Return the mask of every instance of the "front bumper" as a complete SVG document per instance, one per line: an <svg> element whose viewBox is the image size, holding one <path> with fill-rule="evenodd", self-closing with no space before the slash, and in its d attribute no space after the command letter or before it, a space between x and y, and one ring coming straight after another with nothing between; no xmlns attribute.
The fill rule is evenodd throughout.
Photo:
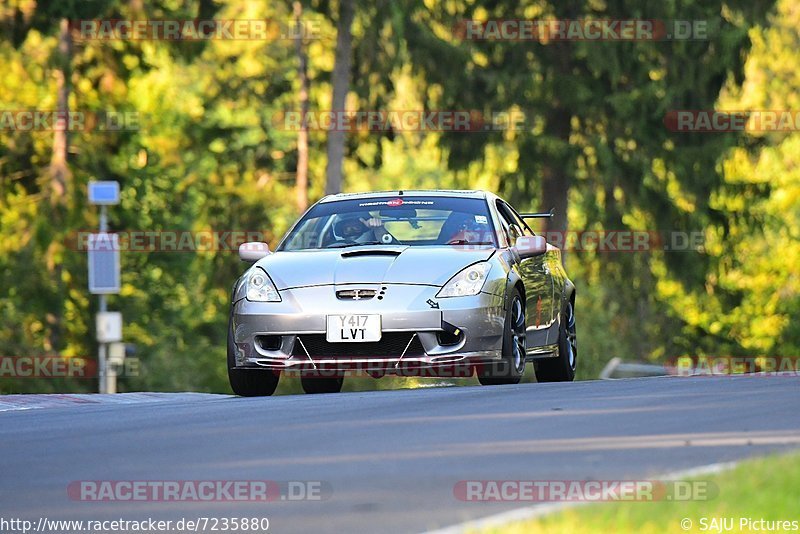
<svg viewBox="0 0 800 534"><path fill-rule="evenodd" d="M379 286L357 285L329 285L281 290L282 302L272 303L249 302L245 298L234 303L232 321L236 366L288 370L358 370L402 373L410 369L448 367L497 361L501 356L504 313L502 296L484 292L472 297L436 298L439 287L418 285L384 284ZM381 315L382 340L375 343L329 343L325 340L327 315L360 313ZM336 291L355 287L376 289L381 299L342 300L336 297ZM451 334L454 326L461 332L457 337Z"/></svg>

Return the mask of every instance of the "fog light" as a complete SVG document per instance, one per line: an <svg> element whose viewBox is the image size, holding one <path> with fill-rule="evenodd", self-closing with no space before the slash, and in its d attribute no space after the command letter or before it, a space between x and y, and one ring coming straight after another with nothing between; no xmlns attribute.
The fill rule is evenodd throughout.
<svg viewBox="0 0 800 534"><path fill-rule="evenodd" d="M280 350L282 343L282 337L278 335L257 335L255 341L258 345L260 349L267 351L275 351Z"/></svg>

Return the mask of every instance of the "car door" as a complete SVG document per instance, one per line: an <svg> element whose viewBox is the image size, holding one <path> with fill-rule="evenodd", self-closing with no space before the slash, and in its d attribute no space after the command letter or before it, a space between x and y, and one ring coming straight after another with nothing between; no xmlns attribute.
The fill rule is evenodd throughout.
<svg viewBox="0 0 800 534"><path fill-rule="evenodd" d="M515 254L514 258L518 265L518 271L525 287L526 299L526 341L529 348L544 346L555 341L549 339L548 335L554 320L554 285L550 265L547 259L547 253L522 260ZM510 246L514 246L517 238L526 235L535 235L514 210L505 201L497 200L497 209L502 225Z"/></svg>

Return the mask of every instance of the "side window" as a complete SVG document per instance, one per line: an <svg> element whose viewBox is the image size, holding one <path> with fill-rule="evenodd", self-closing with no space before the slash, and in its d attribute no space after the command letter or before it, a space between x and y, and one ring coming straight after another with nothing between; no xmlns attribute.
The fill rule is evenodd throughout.
<svg viewBox="0 0 800 534"><path fill-rule="evenodd" d="M498 200L497 203L497 211L501 218L501 222L509 242L510 246L514 246L518 237L524 235L523 229L526 226L515 215L508 205L503 202Z"/></svg>
<svg viewBox="0 0 800 534"><path fill-rule="evenodd" d="M510 243L515 246L517 238L522 236L523 234L520 228L517 224L510 224L509 229Z"/></svg>
<svg viewBox="0 0 800 534"><path fill-rule="evenodd" d="M500 228L505 237L506 242L510 244L511 242L511 238L509 232L509 224L507 220L503 217L502 213L498 210L498 214L500 215L500 220L501 228Z"/></svg>
<svg viewBox="0 0 800 534"><path fill-rule="evenodd" d="M532 236L536 235L524 220L514 208L507 204L508 209L510 210L513 217L522 231L524 235L528 236Z"/></svg>

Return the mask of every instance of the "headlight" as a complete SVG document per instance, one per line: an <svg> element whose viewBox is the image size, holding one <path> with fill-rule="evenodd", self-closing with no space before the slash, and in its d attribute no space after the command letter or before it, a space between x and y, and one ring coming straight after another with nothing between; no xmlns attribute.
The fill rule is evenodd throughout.
<svg viewBox="0 0 800 534"><path fill-rule="evenodd" d="M281 301L279 293L271 280L264 270L259 267L255 267L249 274L246 284L246 296L247 300L257 302L277 302Z"/></svg>
<svg viewBox="0 0 800 534"><path fill-rule="evenodd" d="M489 262L480 262L465 268L450 279L437 294L437 297L445 297L468 296L477 295L481 290L485 282L491 266Z"/></svg>

